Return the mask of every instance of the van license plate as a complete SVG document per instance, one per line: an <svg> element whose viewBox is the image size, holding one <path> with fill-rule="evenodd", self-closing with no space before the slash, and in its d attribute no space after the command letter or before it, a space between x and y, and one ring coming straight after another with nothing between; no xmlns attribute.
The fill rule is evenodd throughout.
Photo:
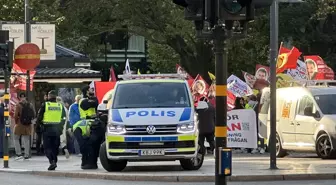
<svg viewBox="0 0 336 185"><path fill-rule="evenodd" d="M141 150L140 153L141 156L158 156L163 155L165 154L164 150L160 150L158 149L156 150Z"/></svg>

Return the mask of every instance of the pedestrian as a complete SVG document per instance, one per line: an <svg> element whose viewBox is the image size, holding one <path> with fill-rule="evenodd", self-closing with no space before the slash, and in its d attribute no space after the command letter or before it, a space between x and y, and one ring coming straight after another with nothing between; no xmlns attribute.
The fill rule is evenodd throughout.
<svg viewBox="0 0 336 185"><path fill-rule="evenodd" d="M56 95L57 97L56 91L53 90L48 93L48 101L43 104L40 109L39 114L37 118L37 124L43 124L43 138L44 150L45 154L48 159L50 164L47 170L55 170L57 167L58 158L57 157L60 144L60 137L62 134L66 118L66 113L64 109L62 104L56 102Z"/></svg>
<svg viewBox="0 0 336 185"><path fill-rule="evenodd" d="M81 120L80 117L79 107L79 103L82 98L82 96L81 95L77 95L75 98L75 102L70 106L69 111L69 120L70 128L73 128L73 125L77 122ZM80 150L78 142L74 136L73 134L72 134L74 143L73 145L74 145L75 154L79 155L80 154ZM72 130L72 132L73 133L74 130Z"/></svg>
<svg viewBox="0 0 336 185"><path fill-rule="evenodd" d="M37 134L36 143L36 149L37 155L44 155L42 141L42 128L40 127L42 127L41 123L40 125L36 124L36 136ZM43 101L41 105L41 106L48 100L48 96L47 93L45 93Z"/></svg>
<svg viewBox="0 0 336 185"><path fill-rule="evenodd" d="M30 155L30 140L32 129L32 125L31 127L32 122L35 117L35 112L32 104L27 101L26 98L25 93L20 93L20 101L16 106L14 116L15 123L14 130L14 141L16 156L15 160L26 159L28 159ZM24 149L24 155L22 155L20 140L22 140Z"/></svg>
<svg viewBox="0 0 336 185"><path fill-rule="evenodd" d="M208 105L208 107L207 109L197 110L199 123L198 128L199 126L199 144L201 147L203 152L204 150L205 152L205 145L204 147L205 138L208 143L209 143L210 149L208 150L207 151L208 154L213 154L215 147L214 135L215 129L215 109L212 104L208 102L206 98L203 98L199 100L201 101L205 101Z"/></svg>
<svg viewBox="0 0 336 185"><path fill-rule="evenodd" d="M56 102L61 104L63 106L63 110L65 110L66 117L65 122L63 128L62 135L60 137L60 148L64 153L66 158L68 159L70 156L70 154L67 148L67 136L68 120L68 110L65 105L61 97L59 96L56 97Z"/></svg>

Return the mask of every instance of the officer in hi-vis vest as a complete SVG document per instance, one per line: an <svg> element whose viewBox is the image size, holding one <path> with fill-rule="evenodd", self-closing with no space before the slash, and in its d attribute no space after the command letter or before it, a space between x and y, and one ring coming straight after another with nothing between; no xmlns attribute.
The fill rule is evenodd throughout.
<svg viewBox="0 0 336 185"><path fill-rule="evenodd" d="M43 142L44 150L46 155L49 160L50 165L48 170L56 170L58 158L57 157L60 144L60 136L62 133L65 122L66 114L61 104L56 102L56 95L57 97L56 91L53 90L48 93L48 99L41 107L37 119L37 124L42 127L43 137Z"/></svg>
<svg viewBox="0 0 336 185"><path fill-rule="evenodd" d="M92 150L96 150L95 148L96 142L91 139L96 137L94 132L92 132L91 127L95 120L97 116L98 99L94 95L93 91L88 85L82 89L83 95L83 99L79 103L79 108L80 116L81 120L74 124L73 127L74 134L79 144L82 157L81 169L96 169L98 168L97 164L97 160L98 156L95 156L96 152ZM98 151L99 153L99 148Z"/></svg>

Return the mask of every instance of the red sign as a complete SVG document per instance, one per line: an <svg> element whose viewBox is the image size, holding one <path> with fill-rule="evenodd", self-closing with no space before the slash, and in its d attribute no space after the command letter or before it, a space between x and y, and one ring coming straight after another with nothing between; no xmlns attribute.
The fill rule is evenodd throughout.
<svg viewBox="0 0 336 185"><path fill-rule="evenodd" d="M35 44L31 43L27 43L19 46L15 51L15 59L14 63L18 65L21 69L30 70L32 70L36 68L40 63L40 51L39 47Z"/></svg>

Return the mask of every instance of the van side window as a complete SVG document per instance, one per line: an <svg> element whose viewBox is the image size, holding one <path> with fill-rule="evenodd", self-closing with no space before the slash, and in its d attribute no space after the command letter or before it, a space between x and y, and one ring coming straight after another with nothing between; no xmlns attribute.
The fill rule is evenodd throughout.
<svg viewBox="0 0 336 185"><path fill-rule="evenodd" d="M298 115L300 115L304 116L304 109L307 107L313 107L314 110L314 106L313 101L310 97L306 96L304 96L300 101L298 111Z"/></svg>

